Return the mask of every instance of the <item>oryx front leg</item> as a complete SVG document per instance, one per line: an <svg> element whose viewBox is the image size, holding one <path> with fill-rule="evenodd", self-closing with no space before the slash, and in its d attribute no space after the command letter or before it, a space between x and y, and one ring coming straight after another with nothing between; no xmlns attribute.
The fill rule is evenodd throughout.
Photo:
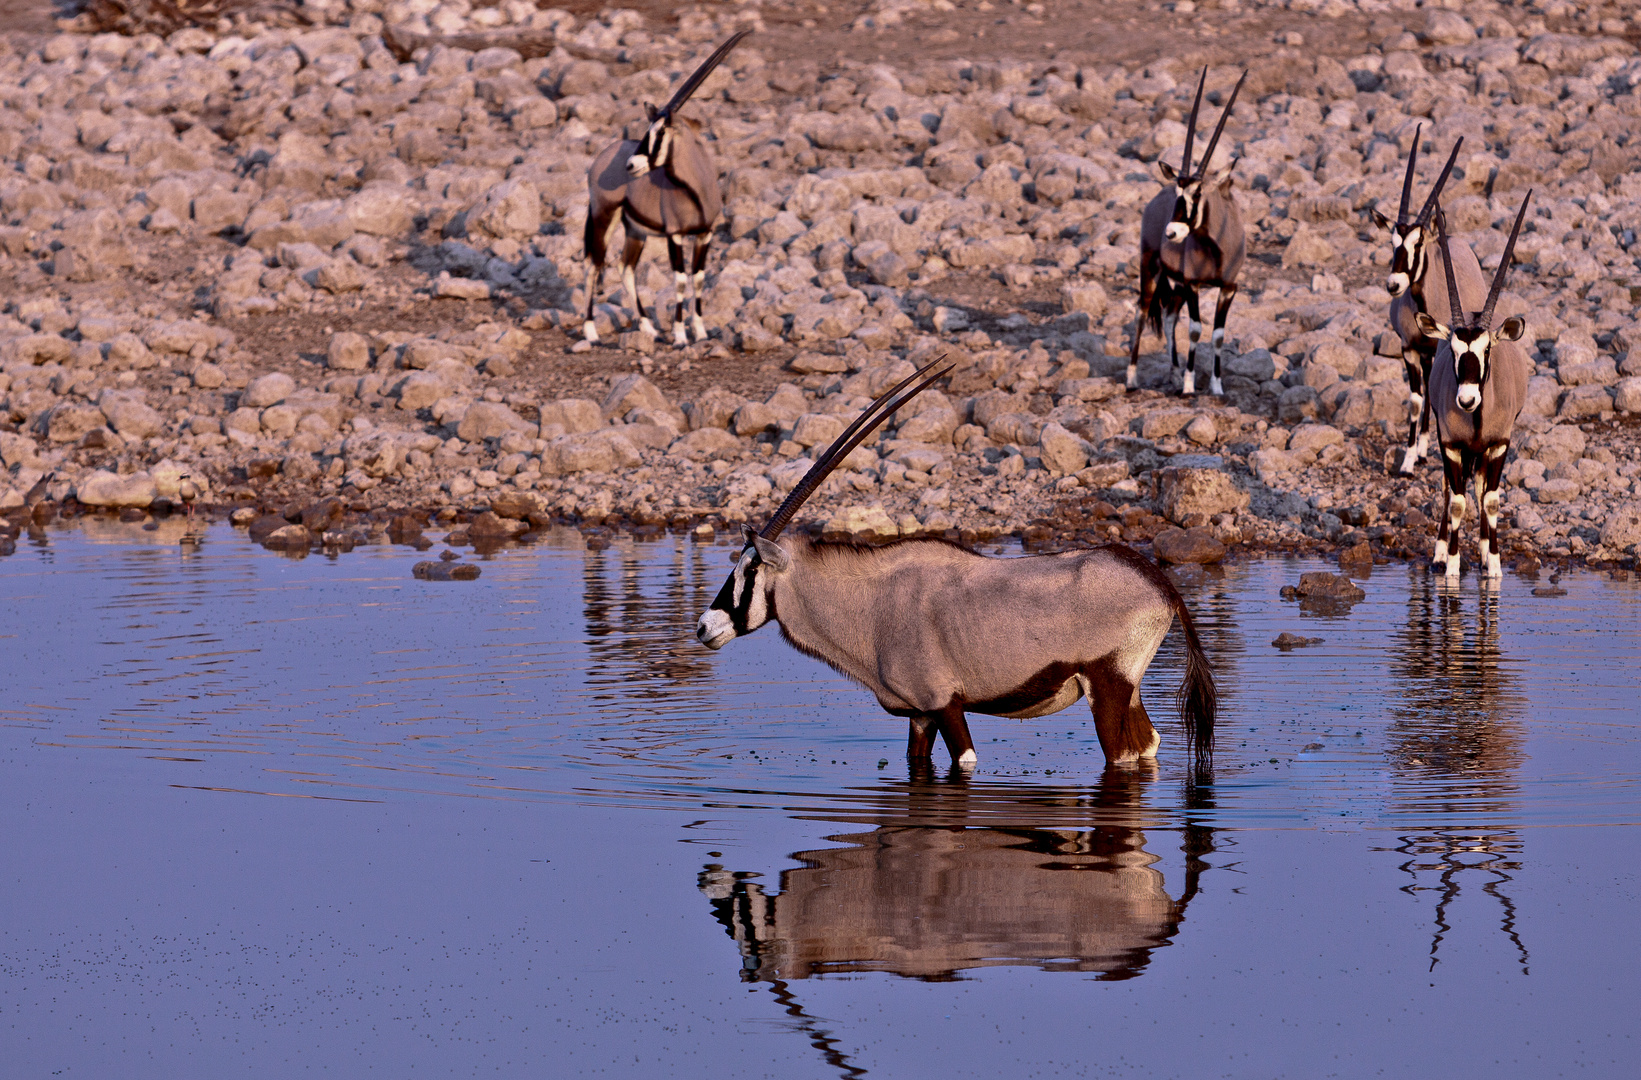
<svg viewBox="0 0 1641 1080"><path fill-rule="evenodd" d="M1229 309L1239 288L1234 281L1221 286L1217 299L1212 339L1212 365L1209 392L1215 396L1223 396L1223 387L1221 377L1221 351L1223 346L1225 327Z"/></svg>
<svg viewBox="0 0 1641 1080"><path fill-rule="evenodd" d="M1187 287L1185 298L1188 314L1188 334L1189 340L1187 361L1183 384L1183 394L1189 396L1195 393L1195 376L1199 355L1199 351L1202 328L1198 297L1195 289Z"/></svg>
<svg viewBox="0 0 1641 1080"><path fill-rule="evenodd" d="M1404 372L1409 385L1409 430L1403 458L1398 471L1403 475L1412 475L1428 451L1428 427L1430 415L1426 392L1425 359L1416 348L1406 347L1403 351Z"/></svg>
<svg viewBox="0 0 1641 1080"><path fill-rule="evenodd" d="M1499 489L1508 443L1489 447L1485 454L1479 483L1481 508L1483 519L1483 534L1481 564L1487 578L1495 580L1502 578L1501 555L1499 549L1497 525L1500 501Z"/></svg>
<svg viewBox="0 0 1641 1080"><path fill-rule="evenodd" d="M1467 511L1467 502L1464 494L1470 470L1466 466L1466 458L1463 451L1442 447L1447 500L1433 560L1433 569L1444 569L1445 575L1450 581L1459 578L1461 566L1458 535Z"/></svg>
<svg viewBox="0 0 1641 1080"><path fill-rule="evenodd" d="M699 343L705 341L708 335L703 315L703 300L705 277L705 266L711 242L711 234L707 233L696 238L694 247L691 276L691 297L693 305L692 331L695 342Z"/></svg>
<svg viewBox="0 0 1641 1080"><path fill-rule="evenodd" d="M913 713L910 717L907 758L915 762L929 759L932 755L933 742L937 733L941 736L951 756L953 764L965 768L973 768L978 761L963 709L959 703L954 702L941 711Z"/></svg>
<svg viewBox="0 0 1641 1080"><path fill-rule="evenodd" d="M685 319L688 276L685 272L684 254L682 245L676 238L669 236L667 240L669 259L674 274L675 292L675 303L673 325L673 345L681 349L687 345L686 326Z"/></svg>

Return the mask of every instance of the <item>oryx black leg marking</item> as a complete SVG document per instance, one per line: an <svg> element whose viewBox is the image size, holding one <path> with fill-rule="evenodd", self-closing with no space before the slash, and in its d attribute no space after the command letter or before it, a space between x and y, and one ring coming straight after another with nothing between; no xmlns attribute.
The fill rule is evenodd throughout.
<svg viewBox="0 0 1641 1080"><path fill-rule="evenodd" d="M1239 287L1234 281L1221 286L1218 294L1211 340L1212 360L1212 371L1209 388L1210 395L1220 396L1224 393L1221 376L1221 352L1224 340L1224 329L1230 307Z"/></svg>
<svg viewBox="0 0 1641 1080"><path fill-rule="evenodd" d="M636 283L636 267L642 257L645 241L642 236L628 236L623 251L623 284L626 296L633 309L633 316L639 331L653 337L657 333L649 319L639 295Z"/></svg>
<svg viewBox="0 0 1641 1080"><path fill-rule="evenodd" d="M915 761L931 759L934 736L939 728L940 714L934 713L912 713L909 718L909 731L907 749L907 758Z"/></svg>
<svg viewBox="0 0 1641 1080"><path fill-rule="evenodd" d="M687 279L683 246L678 238L669 235L666 239L670 265L674 273L676 294L673 327L673 342L676 347L682 347L687 344L685 326L686 297L687 293L686 285Z"/></svg>
<svg viewBox="0 0 1641 1080"><path fill-rule="evenodd" d="M1190 395L1195 393L1196 367L1202 328L1198 294L1194 288L1186 287L1184 291L1184 298L1188 313L1188 332L1189 344L1183 379L1183 394Z"/></svg>
<svg viewBox="0 0 1641 1080"><path fill-rule="evenodd" d="M1459 577L1461 565L1458 533L1467 511L1466 495L1467 478L1475 472L1473 456L1463 449L1442 447L1446 501L1436 547L1432 562L1433 569L1442 570L1445 563L1445 576L1452 580Z"/></svg>
<svg viewBox="0 0 1641 1080"><path fill-rule="evenodd" d="M939 715L938 728L955 765L973 765L977 757L961 703L953 702Z"/></svg>
<svg viewBox="0 0 1641 1080"><path fill-rule="evenodd" d="M703 233L695 238L691 274L691 289L694 306L692 325L692 334L697 343L707 340L707 332L704 321L703 302L705 267L712 238L711 233Z"/></svg>
<svg viewBox="0 0 1641 1080"><path fill-rule="evenodd" d="M1142 250L1140 272L1140 295L1135 326L1131 342L1130 359L1126 376L1126 388L1131 389L1137 388L1137 362L1140 346L1140 341L1157 288L1160 260L1158 255Z"/></svg>
<svg viewBox="0 0 1641 1080"><path fill-rule="evenodd" d="M1483 549L1480 561L1481 571L1488 578L1496 579L1502 576L1497 524L1499 513L1499 490L1504 466L1509 447L1508 442L1489 446L1484 453L1477 484Z"/></svg>
<svg viewBox="0 0 1641 1080"><path fill-rule="evenodd" d="M1097 664L1083 672L1098 737L1107 761L1114 763L1130 762L1142 757L1154 756L1160 740L1140 699L1139 687L1116 670L1115 665L1107 661Z"/></svg>
<svg viewBox="0 0 1641 1080"><path fill-rule="evenodd" d="M604 223L589 217L584 228L584 244L586 271L587 310L584 325L584 338L592 343L598 340L594 316L596 301L602 286L602 280L608 253L608 243L620 218L619 212Z"/></svg>

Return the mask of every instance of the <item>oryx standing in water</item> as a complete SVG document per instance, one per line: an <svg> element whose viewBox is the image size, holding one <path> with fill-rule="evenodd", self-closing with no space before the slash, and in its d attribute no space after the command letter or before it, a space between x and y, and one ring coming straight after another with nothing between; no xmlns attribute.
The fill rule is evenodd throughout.
<svg viewBox="0 0 1641 1080"><path fill-rule="evenodd" d="M1140 296L1125 385L1136 388L1140 337L1147 322L1165 338L1171 371L1177 363L1176 332L1180 306L1188 308L1190 349L1183 377L1183 394L1195 393L1195 370L1202 326L1198 295L1199 289L1219 289L1211 341L1212 363L1209 384L1210 394L1221 395L1220 355L1227 313L1237 290L1236 278L1246 254L1245 231L1229 187L1236 160L1220 171L1209 174L1214 152L1246 75L1245 71L1230 95L1197 171L1193 173L1192 148L1207 71L1204 67L1187 125L1180 169L1177 173L1164 161L1158 167L1169 186L1152 199L1143 212L1140 237Z"/></svg>
<svg viewBox="0 0 1641 1080"><path fill-rule="evenodd" d="M701 312L705 262L723 200L716 166L696 123L676 113L749 30L742 30L723 43L688 77L662 109L646 104L649 126L641 140L622 139L600 152L588 172L590 200L584 234L587 304L584 337L592 343L598 340L593 314L609 246L618 225L624 225L626 238L622 254L623 288L634 309L640 332L653 337L658 333L645 312L637 290L635 271L648 237L663 236L666 241L677 293L673 331L674 345L688 345L685 327L686 303L693 303L691 328L698 343L708 336ZM694 240L691 267L686 274L683 243L685 236Z"/></svg>
<svg viewBox="0 0 1641 1080"><path fill-rule="evenodd" d="M731 576L699 620L695 636L713 650L775 618L788 642L871 690L888 713L910 718L907 758L917 762L930 758L935 733L942 735L955 764L971 765L977 760L965 711L1025 719L1055 713L1087 695L1106 760L1122 764L1155 755L1160 740L1141 701L1139 683L1177 616L1186 640L1186 672L1176 698L1199 765L1211 757L1216 695L1213 676L1185 602L1166 576L1144 556L1122 545L1024 558L989 559L953 543L931 539L902 540L879 548L813 541L800 535L778 543L783 528L825 477L890 414L951 369L929 366L883 394L829 447L759 533L747 530L745 547Z"/></svg>
<svg viewBox="0 0 1641 1080"><path fill-rule="evenodd" d="M1385 283L1391 298L1389 321L1402 342L1402 357L1410 394L1408 439L1399 472L1410 476L1427 452L1431 411L1428 395L1432 366L1439 342L1422 332L1417 316L1427 313L1436 323L1449 323L1454 317L1446 294L1437 284L1447 271L1442 250L1436 246L1429 224L1442 190L1454 166L1463 138L1456 142L1446 164L1417 217L1410 221L1408 214L1422 125L1418 126L1411 149L1395 223L1375 208L1370 213L1376 225L1390 232L1393 245L1391 271ZM1469 244L1453 244L1451 269L1466 310L1477 311L1484 302L1487 285L1481 268Z"/></svg>
<svg viewBox="0 0 1641 1080"><path fill-rule="evenodd" d="M1443 462L1447 500L1433 557L1433 566L1444 566L1447 579L1457 580L1460 570L1457 530L1466 514L1466 486L1475 477L1480 514L1479 562L1488 579L1503 576L1497 542L1498 490L1515 422L1525 402L1534 363L1519 343L1527 327L1521 315L1508 316L1495 331L1492 322L1496 303L1510 267L1513 251L1532 191L1527 192L1481 311L1472 318L1464 306L1452 269L1454 258L1450 252L1444 262L1449 303L1456 315L1444 325L1422 311L1417 317L1421 331L1440 342L1431 371L1430 395ZM1444 217L1438 208L1435 215L1442 249L1449 249Z"/></svg>

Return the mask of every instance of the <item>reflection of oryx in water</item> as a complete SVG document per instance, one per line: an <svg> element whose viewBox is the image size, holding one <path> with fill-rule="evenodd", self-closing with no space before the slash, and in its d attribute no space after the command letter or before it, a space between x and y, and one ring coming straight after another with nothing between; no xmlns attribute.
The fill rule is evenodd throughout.
<svg viewBox="0 0 1641 1080"><path fill-rule="evenodd" d="M687 565L700 559L700 549L674 550L663 581L646 584L644 574L659 563L644 545L622 543L600 551L588 551L583 562L583 598L589 662L585 678L590 687L608 690L611 697L670 698L682 691L687 694L712 675L712 666L694 649L679 644L680 631L703 594L697 584L703 576L703 567Z"/></svg>
<svg viewBox="0 0 1641 1080"><path fill-rule="evenodd" d="M924 980L949 980L962 970L995 965L1032 965L1048 970L1096 972L1104 979L1128 979L1145 970L1153 951L1175 938L1212 845L1207 828L1187 827L1185 881L1178 900L1169 896L1141 828L1160 824L1139 806L1140 791L1152 770L1144 765L1136 770L1109 770L1094 789L972 786L958 770L945 782L921 781L873 793L860 817L877 822L876 830L827 837L845 846L797 852L800 868L782 872L780 893L770 895L749 875L708 865L699 882L717 917L741 948L743 980L780 982L840 972L881 971Z"/></svg>
<svg viewBox="0 0 1641 1080"><path fill-rule="evenodd" d="M1513 902L1500 888L1518 868L1523 846L1519 831L1487 822L1516 810L1519 793L1515 775L1522 762L1523 729L1516 715L1526 705L1511 668L1501 661L1497 623L1497 595L1486 590L1473 600L1480 608L1474 615L1464 610L1473 599L1427 579L1414 579L1408 622L1394 651L1391 667L1405 699L1394 711L1389 740L1397 792L1390 807L1393 813L1463 820L1467 815L1480 819L1474 827L1453 826L1424 829L1402 836L1395 850L1409 856L1402 868L1414 879L1403 890L1411 895L1433 890L1438 896L1430 955L1433 968L1463 883L1485 874L1480 887L1501 905L1500 928L1517 949L1523 971L1527 971L1527 949L1517 934Z"/></svg>

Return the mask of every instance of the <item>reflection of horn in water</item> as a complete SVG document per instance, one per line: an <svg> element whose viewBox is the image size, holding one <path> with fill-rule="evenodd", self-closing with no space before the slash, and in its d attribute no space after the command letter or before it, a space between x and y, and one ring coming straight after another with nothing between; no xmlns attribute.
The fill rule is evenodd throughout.
<svg viewBox="0 0 1641 1080"><path fill-rule="evenodd" d="M1522 762L1523 729L1518 717L1526 705L1513 667L1500 655L1496 592L1482 590L1474 612L1465 611L1469 597L1429 577L1414 583L1408 621L1400 634L1391 665L1404 699L1394 710L1390 733L1393 775L1399 790L1392 800L1391 812L1447 819L1501 818L1516 810L1519 794L1516 772ZM1481 888L1501 906L1500 929L1516 948L1524 975L1528 969L1528 951L1517 932L1514 904L1501 887L1519 867L1524 844L1517 829L1476 824L1428 828L1402 836L1394 850L1409 857L1400 867L1414 879L1401 890L1413 896L1428 890L1438 893L1430 955L1433 970L1463 883L1478 872L1489 876ZM1436 884L1425 884L1429 874L1436 874Z"/></svg>
<svg viewBox="0 0 1641 1080"><path fill-rule="evenodd" d="M771 993L784 1008L787 1014L797 1018L794 1028L809 1037L811 1045L820 1051L828 1064L837 1069L843 1076L852 1078L867 1075L867 1071L849 1063L848 1057L837 1048L837 1040L825 1029L820 1027L816 1019L805 1013L801 1005L791 993L787 982L775 979L770 985Z"/></svg>
<svg viewBox="0 0 1641 1080"><path fill-rule="evenodd" d="M767 894L753 873L732 873L710 863L699 876L699 886L742 953L742 978L747 981L788 981L832 973L882 971L926 981L952 981L960 970L997 965L1028 965L1050 970L1091 972L1106 980L1133 978L1147 966L1153 951L1174 939L1212 847L1211 830L1194 824L1187 839L1186 883L1179 901L1169 898L1155 856L1144 849L1143 826L1152 823L1138 801L1151 769L1110 769L1092 790L973 784L958 771L942 781L916 780L875 792L875 831L827 837L845 846L794 853L801 867L782 872L780 892ZM1044 820L1073 828L1042 828Z"/></svg>
<svg viewBox="0 0 1641 1080"><path fill-rule="evenodd" d="M652 569L663 561L635 543L613 545L601 551L588 551L583 563L583 603L589 662L584 678L598 700L669 698L712 677L711 663L694 644L692 629L695 609L700 606L704 568L691 564L701 561L699 546L675 545L662 577L654 578Z"/></svg>

